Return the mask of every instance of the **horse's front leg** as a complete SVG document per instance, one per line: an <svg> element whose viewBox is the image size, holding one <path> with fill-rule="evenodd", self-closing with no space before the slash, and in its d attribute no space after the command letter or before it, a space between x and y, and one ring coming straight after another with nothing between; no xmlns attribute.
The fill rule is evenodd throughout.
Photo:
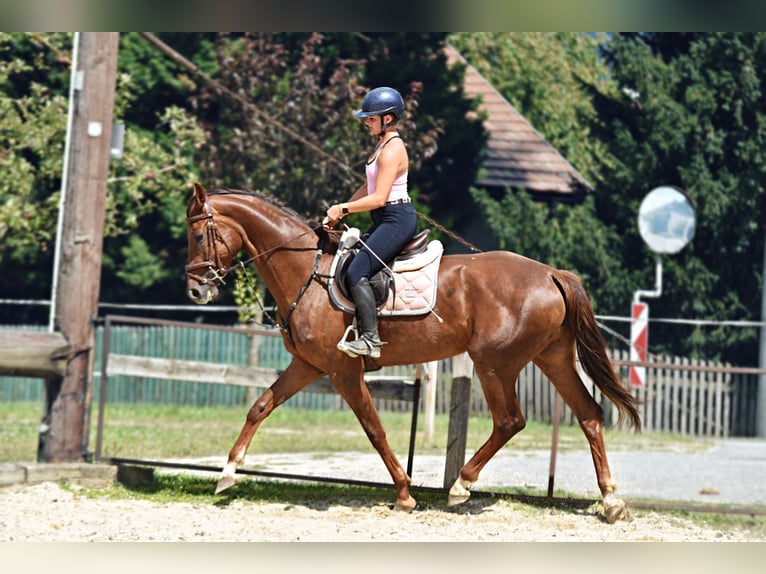
<svg viewBox="0 0 766 574"><path fill-rule="evenodd" d="M232 486L235 481L235 475L237 468L243 464L247 450L255 434L261 423L275 408L283 403L296 393L321 376L322 372L296 357L279 377L275 383L258 398L248 412L245 422L236 441L229 454L228 460L223 470L216 489L216 494Z"/></svg>
<svg viewBox="0 0 766 574"><path fill-rule="evenodd" d="M416 501L410 494L410 478L400 463L390 447L376 407L364 381L362 365L361 361L350 359L342 362L353 365L353 372L346 371L337 371L330 374L331 381L336 389L341 395L355 414L368 438L381 457L392 478L397 493L396 508L410 513L416 507Z"/></svg>

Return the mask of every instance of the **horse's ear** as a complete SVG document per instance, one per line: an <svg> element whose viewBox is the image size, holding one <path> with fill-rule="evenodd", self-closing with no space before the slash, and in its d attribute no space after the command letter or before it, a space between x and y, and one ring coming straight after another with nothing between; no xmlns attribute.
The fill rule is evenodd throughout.
<svg viewBox="0 0 766 574"><path fill-rule="evenodd" d="M196 199L200 204L204 204L206 199L206 191L204 187L195 181L194 186L194 194Z"/></svg>

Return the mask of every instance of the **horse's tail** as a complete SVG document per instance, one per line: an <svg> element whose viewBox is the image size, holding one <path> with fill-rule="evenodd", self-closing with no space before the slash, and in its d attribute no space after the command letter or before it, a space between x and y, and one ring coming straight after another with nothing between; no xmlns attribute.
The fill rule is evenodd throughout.
<svg viewBox="0 0 766 574"><path fill-rule="evenodd" d="M617 376L606 353L606 343L597 324L590 300L579 278L568 271L558 270L553 273L552 277L562 294L566 305L566 315L565 322L575 336L577 353L585 372L595 383L603 394L617 407L619 414L618 424L627 417L636 431L641 431L641 421L636 405L637 401Z"/></svg>

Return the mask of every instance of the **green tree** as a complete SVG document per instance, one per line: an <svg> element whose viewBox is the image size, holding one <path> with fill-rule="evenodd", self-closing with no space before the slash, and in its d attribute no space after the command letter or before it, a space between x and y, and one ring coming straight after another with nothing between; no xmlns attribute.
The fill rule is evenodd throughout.
<svg viewBox="0 0 766 574"><path fill-rule="evenodd" d="M68 110L68 85L73 34L40 34L2 33L0 37L0 165L4 176L0 186L0 258L4 271L0 281L0 298L50 298L52 267ZM102 288L107 300L120 300L121 295L134 301L138 293L144 295L161 283L163 274L146 274L137 282L130 266L137 260L156 268L179 268L178 249L171 246L173 240L180 242L185 232L184 219L186 193L178 193L192 178L193 153L202 143L202 136L193 119L181 109L170 107L154 115L152 129L142 129L128 125L123 159L111 163L107 200ZM129 75L122 73L118 77L114 120L120 122L137 98ZM15 308L4 314L9 322L42 321L46 314ZM131 240L130 236L140 236L143 241ZM124 266L121 275L115 273Z"/></svg>
<svg viewBox="0 0 766 574"><path fill-rule="evenodd" d="M0 182L0 263L9 268L9 261L23 262L38 251L49 253L53 247L58 198L50 194L59 184L60 179L68 98L53 91L41 70L51 70L50 77L58 79L67 66L60 59L70 41L66 34L48 35L44 42L37 36L2 33L0 37L0 149L0 166L3 176ZM26 58L16 57L19 52L25 52Z"/></svg>
<svg viewBox="0 0 766 574"><path fill-rule="evenodd" d="M623 262L633 273L632 290L653 285L653 256L639 238L634 220L641 200L652 187L667 184L685 188L696 208L697 228L693 242L678 254L664 258L664 294L650 303L653 316L711 319L756 319L760 305L766 202L764 188L766 181L766 106L763 95L766 78L766 33L700 33L696 34L642 34L616 35L604 46L611 73L620 90L611 96L597 98L598 122L597 136L608 145L613 164L605 174L604 187L613 191L596 204L600 219L624 229ZM757 359L757 333L753 330L716 329L703 334L659 325L652 332L652 341L678 353L693 353L709 358L722 357L741 364L754 364Z"/></svg>
<svg viewBox="0 0 766 574"><path fill-rule="evenodd" d="M603 37L577 33L455 33L448 38L450 42L564 157L596 186L595 193L580 206L558 205L553 212L548 204L534 202L524 190L507 190L504 197L494 198L487 191L473 189L472 194L501 248L508 249L555 266L572 270L581 276L590 293L597 311L611 313L618 309L624 314L627 304L624 287L627 280L619 256L620 234L596 216L596 206L601 199L601 189L596 185L602 178L606 144L591 136L591 126L596 119L592 90L606 93L614 89L605 65L598 57L598 46Z"/></svg>

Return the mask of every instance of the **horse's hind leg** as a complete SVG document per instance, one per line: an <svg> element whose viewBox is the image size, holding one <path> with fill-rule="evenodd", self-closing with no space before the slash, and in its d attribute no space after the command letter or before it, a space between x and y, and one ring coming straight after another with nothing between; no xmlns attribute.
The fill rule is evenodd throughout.
<svg viewBox="0 0 766 574"><path fill-rule="evenodd" d="M463 467L458 477L449 492L448 505L453 506L466 501L470 496L469 487L477 480L482 469L497 452L501 448L516 434L523 429L526 423L518 401L515 386L521 367L511 363L501 366L492 366L477 359L474 365L493 419L493 429L489 438Z"/></svg>
<svg viewBox="0 0 766 574"><path fill-rule="evenodd" d="M576 417L589 443L598 483L602 496L605 517L608 523L614 523L625 512L625 502L614 495L617 486L612 479L607 457L603 434L603 414L601 408L585 386L576 370L574 348L573 342L564 338L556 341L535 359L536 363L550 380Z"/></svg>
<svg viewBox="0 0 766 574"><path fill-rule="evenodd" d="M294 358L287 368L282 372L275 383L258 398L249 410L244 424L236 441L229 454L228 460L223 470L216 489L216 494L228 488L234 484L234 477L237 469L244 461L247 450L260 424L275 408L283 403L296 393L322 375L321 371L297 358Z"/></svg>

